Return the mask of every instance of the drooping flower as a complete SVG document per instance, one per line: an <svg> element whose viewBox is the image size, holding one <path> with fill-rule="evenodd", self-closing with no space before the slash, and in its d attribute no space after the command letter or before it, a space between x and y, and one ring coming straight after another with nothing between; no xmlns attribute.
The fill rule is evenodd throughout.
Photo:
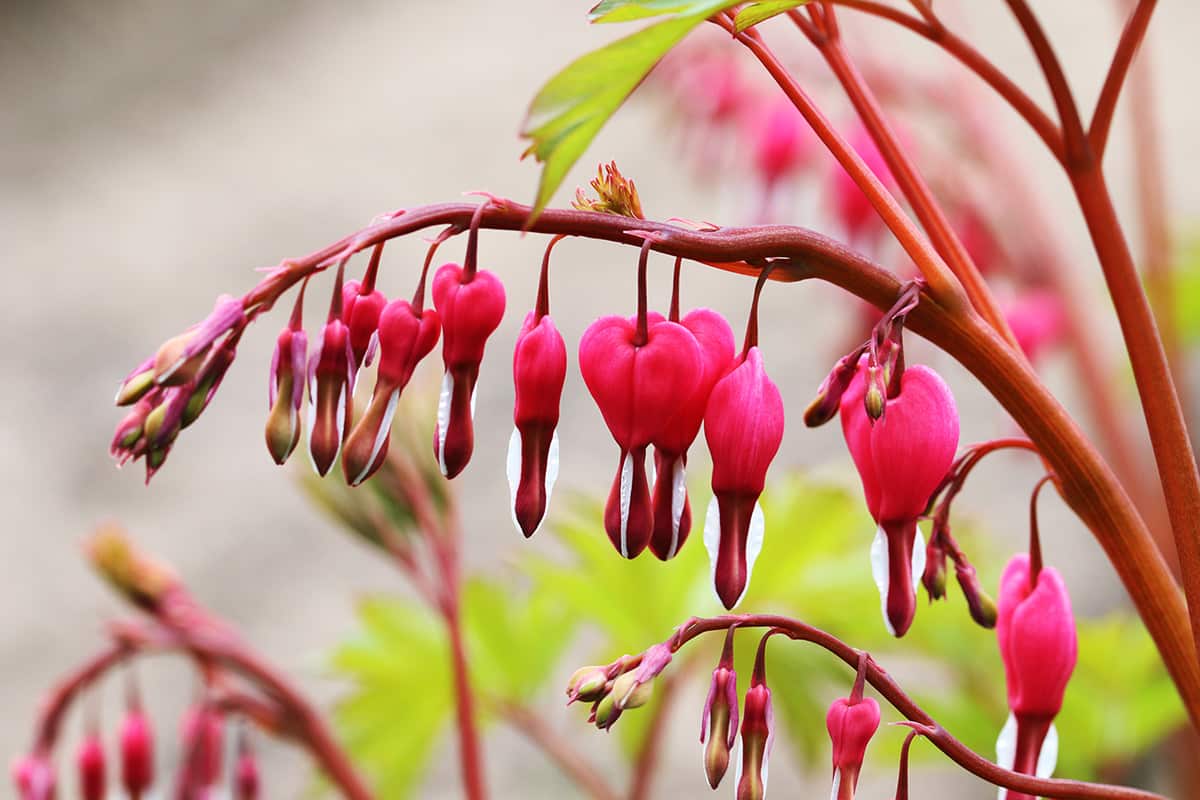
<svg viewBox="0 0 1200 800"><path fill-rule="evenodd" d="M803 165L813 150L814 138L809 127L793 103L785 98L779 98L763 108L760 113L751 117L751 133L755 168L768 191L787 178Z"/></svg>
<svg viewBox="0 0 1200 800"><path fill-rule="evenodd" d="M1030 361L1036 363L1046 350L1055 346L1062 338L1066 322L1066 314L1062 300L1052 290L1026 290L1006 306L1004 314L1020 347Z"/></svg>
<svg viewBox="0 0 1200 800"><path fill-rule="evenodd" d="M1019 773L1047 777L1053 773L1057 758L1058 734L1052 722L1061 708L1065 691L1077 660L1077 634L1068 591L1058 571L1048 566L1035 570L1028 555L1019 553L1008 564L1001 578L996 629L1000 653L1004 664L1010 716L997 741L997 763ZM1032 800L1030 796L1002 790L1001 800Z"/></svg>
<svg viewBox="0 0 1200 800"><path fill-rule="evenodd" d="M654 441L655 483L653 490L654 527L649 549L661 560L669 560L676 555L691 531L692 517L686 486L687 452L699 432L713 387L734 363L735 343L732 330L726 319L718 313L706 308L695 309L678 320L678 287L680 263L677 259L670 320L679 322L693 334L700 349L703 365L703 375L693 394L680 402L675 416Z"/></svg>
<svg viewBox="0 0 1200 800"><path fill-rule="evenodd" d="M355 370L372 363L377 345L377 332L380 315L387 304L386 296L375 286L384 243L379 243L374 248L362 281L354 280L347 281L343 287L343 318L348 328Z"/></svg>
<svg viewBox="0 0 1200 800"><path fill-rule="evenodd" d="M704 539L710 558L715 591L726 609L734 608L745 593L754 564L762 547L765 523L758 500L765 486L766 472L781 444L784 428L784 408L779 390L766 374L761 353L757 346L750 346L742 355L738 364L715 385L710 396L704 419L705 437L713 460L712 487L714 496L707 510Z"/></svg>
<svg viewBox="0 0 1200 800"><path fill-rule="evenodd" d="M832 703L827 714L826 722L832 746L833 784L831 796L835 800L852 800L867 747L880 724L880 710L878 704L873 698L860 696L856 701L853 694L848 698L839 698Z"/></svg>
<svg viewBox="0 0 1200 800"><path fill-rule="evenodd" d="M455 478L469 462L474 446L473 419L476 383L487 340L501 322L505 307L505 291L499 279L491 272L477 269L476 260L478 227L483 210L489 204L485 201L474 215L463 265L448 263L439 268L434 278L432 289L433 300L443 328L443 360L445 369L438 408L433 451L446 478Z"/></svg>
<svg viewBox="0 0 1200 800"><path fill-rule="evenodd" d="M378 373L371 400L361 419L357 422L347 438L342 457L343 471L348 484L354 486L367 479L379 468L387 454L392 420L400 397L418 363L432 351L439 338L441 327L438 312L424 308L424 273L412 301L394 300L385 307L379 318L377 336L379 351Z"/></svg>
<svg viewBox="0 0 1200 800"><path fill-rule="evenodd" d="M106 794L106 766L103 745L98 735L94 732L90 732L81 740L76 756L76 764L78 772L79 793L83 800L103 800Z"/></svg>
<svg viewBox="0 0 1200 800"><path fill-rule="evenodd" d="M269 412L265 430L266 445L275 463L281 465L290 457L301 437L301 412L307 380L307 336L303 328L302 315L306 283L298 293L289 323L278 336L270 367L268 389Z"/></svg>
<svg viewBox="0 0 1200 800"><path fill-rule="evenodd" d="M181 782L191 790L200 792L217 784L221 780L223 755L223 719L217 710L205 704L198 704L188 709L181 722L181 743L185 761L183 766L184 774Z"/></svg>
<svg viewBox="0 0 1200 800"><path fill-rule="evenodd" d="M739 707L737 692L737 678L733 663L733 639L735 627L731 627L727 632L725 644L719 663L713 672L702 715L700 741L704 746L704 762L706 777L711 788L717 789L727 770L731 751L735 745L738 733Z"/></svg>
<svg viewBox="0 0 1200 800"><path fill-rule="evenodd" d="M679 408L678 398L692 396L703 376L703 356L692 332L677 323L662 321L651 325L643 310L638 317L607 316L595 321L585 332L579 344L579 366L584 379L621 451L619 465L605 509L605 527L612 543L624 557L633 558L649 544L654 527L654 514L645 468L646 448L668 427Z"/></svg>
<svg viewBox="0 0 1200 800"><path fill-rule="evenodd" d="M154 773L154 755L153 734L149 721L139 706L135 704L128 712L120 727L119 738L121 765L121 781L126 793L131 797L141 797L148 791L153 783Z"/></svg>
<svg viewBox="0 0 1200 800"><path fill-rule="evenodd" d="M873 575L880 592L885 624L892 635L904 636L915 615L915 590L924 572L926 548L916 523L925 510L930 496L951 466L958 443L959 427L957 411L950 389L932 369L919 365L908 367L899 379L899 391L887 400L880 419L872 423L864 403L868 390L868 369L864 362L841 400L841 420L845 439L862 482L868 508L878 527L871 551Z"/></svg>
<svg viewBox="0 0 1200 800"><path fill-rule="evenodd" d="M19 800L56 800L56 775L49 759L45 754L35 753L16 759L11 766L11 776L17 790Z"/></svg>
<svg viewBox="0 0 1200 800"><path fill-rule="evenodd" d="M517 338L513 356L514 404L514 430L510 441L506 465L514 524L527 537L533 536L545 517L550 497L558 473L559 449L557 431L561 396L566 377L567 359L565 343L549 314L549 294L548 277L550 252L557 240L557 236L548 246L543 260L536 308L527 315Z"/></svg>
<svg viewBox="0 0 1200 800"><path fill-rule="evenodd" d="M255 753L249 742L244 730L239 735L238 754L233 777L234 789L233 800L256 800L260 796L261 786L261 780Z"/></svg>
<svg viewBox="0 0 1200 800"><path fill-rule="evenodd" d="M309 397L309 451L315 471L323 477L328 472L338 455L350 422L352 407L350 401L354 383L354 360L348 328L343 319L343 289L344 261L339 265L329 313L319 344L309 360L308 371Z"/></svg>

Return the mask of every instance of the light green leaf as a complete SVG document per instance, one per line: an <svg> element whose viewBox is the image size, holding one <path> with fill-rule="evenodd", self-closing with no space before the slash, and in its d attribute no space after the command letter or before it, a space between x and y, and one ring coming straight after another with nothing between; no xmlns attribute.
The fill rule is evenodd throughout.
<svg viewBox="0 0 1200 800"><path fill-rule="evenodd" d="M631 21L681 12L694 13L711 4L708 0L603 0L589 11L588 20L593 23L610 23Z"/></svg>
<svg viewBox="0 0 1200 800"><path fill-rule="evenodd" d="M809 0L765 0L761 2L757 2L740 9L735 18L735 27L738 32L743 31L768 19L809 2Z"/></svg>
<svg viewBox="0 0 1200 800"><path fill-rule="evenodd" d="M644 2L610 3L604 17L637 13L642 17L674 10L685 11L578 58L546 83L532 101L521 135L531 141L526 154L532 154L543 166L534 205L534 217L543 209L568 172L606 122L666 53L700 23L716 12L734 4L733 0L669 3L648 0Z"/></svg>

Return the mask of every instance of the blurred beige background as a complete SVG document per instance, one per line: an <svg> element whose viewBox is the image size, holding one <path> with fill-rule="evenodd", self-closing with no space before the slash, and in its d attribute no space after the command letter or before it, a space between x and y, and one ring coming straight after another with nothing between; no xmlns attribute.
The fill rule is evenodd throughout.
<svg viewBox="0 0 1200 800"><path fill-rule="evenodd" d="M524 200L531 198L537 168L519 161L516 133L527 100L555 69L618 32L585 25L586 2L341 3L217 0L210 2L9 0L0 11L0 252L5 313L0 318L0 476L6 514L0 557L0 757L27 747L29 722L49 682L98 646L103 621L124 609L85 571L77 548L82 535L100 520L120 519L143 543L175 564L200 598L241 626L269 657L327 702L341 690L325 671L326 653L349 629L356 594L399 587L393 571L308 511L288 474L274 468L261 443L269 347L285 312L277 311L246 338L235 366L203 421L185 435L151 488L142 487L140 466L116 472L105 451L118 414L109 403L120 376L162 340L207 312L216 293L241 293L257 279L252 269L316 249L393 208L451 199L479 187ZM481 380L476 458L460 482L469 503L469 565L487 570L526 545L509 527L502 459L512 423L507 358L525 306L533 301L541 239L485 233L482 259L506 280L511 306ZM586 180L597 160L614 158L638 182L648 214L737 222L746 197L694 183L678 162L649 103L633 103L599 136L567 186ZM1163 3L1153 29L1173 223L1200 218L1199 107L1194 100L1200 5L1175 0ZM767 361L796 420L845 329L828 286L769 289L764 302ZM632 252L570 241L557 249L556 318L572 343L594 315L632 307ZM1117 29L1110 4L1057 1L1035 4L1064 54L1080 99L1091 105ZM579 378L570 376L564 402L562 486L604 491L611 474L610 442ZM1123 601L1089 536L1056 502L1045 502L1050 557L1065 564L1081 607L1100 609ZM568 790L552 766L514 737L495 735L488 740L487 770L498 797L556 796ZM1037 98L1046 97L1031 58L1000 4L972 0L952 11ZM1079 271L1096 275L1082 227L1050 162L1007 112L1001 112L1067 239L1079 245ZM848 482L854 480L835 425L814 433L792 424L774 471L810 466ZM188 671L164 659L143 670L166 758L172 757L174 721L191 688ZM987 497L971 492L972 508L1018 540L1032 471L1017 462ZM703 785L686 698L657 795L698 796ZM965 410L964 442L1005 431L1005 422L962 372L935 353L927 357L947 372ZM720 308L740 327L750 283L692 270L684 301ZM942 64L942 57L907 34L872 23L851 26L851 41L914 64ZM305 763L286 747L265 745L268 796L295 797L309 779ZM545 700L553 726L616 767L613 746L560 707L556 693ZM391 295L409 291L423 246L412 240L389 248L382 288ZM1128 140L1120 123L1109 165L1125 217L1131 219ZM457 779L448 742L445 759L433 768L422 796L457 797ZM781 764L773 769L773 787L785 797L802 777ZM955 778L954 796L986 798L994 791L972 780ZM1053 360L1047 370L1072 406L1070 372ZM871 796L890 796L891 775L884 775ZM655 278L665 298L665 258ZM822 771L810 777L814 793L827 779ZM111 721L117 705L111 692L105 710Z"/></svg>

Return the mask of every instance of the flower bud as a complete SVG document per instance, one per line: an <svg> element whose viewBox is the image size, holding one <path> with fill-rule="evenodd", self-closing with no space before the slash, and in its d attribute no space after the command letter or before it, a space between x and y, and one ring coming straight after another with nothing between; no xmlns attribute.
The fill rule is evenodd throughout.
<svg viewBox="0 0 1200 800"><path fill-rule="evenodd" d="M279 334L271 363L268 390L269 412L265 432L267 447L275 463L281 465L285 463L299 442L301 434L301 422L300 413L303 402L306 379L307 337L303 329L288 326Z"/></svg>
<svg viewBox="0 0 1200 800"><path fill-rule="evenodd" d="M886 396L881 368L874 366L867 366L867 388L864 398L864 408L869 419L873 422L882 418L885 412L886 404Z"/></svg>
<svg viewBox="0 0 1200 800"><path fill-rule="evenodd" d="M239 746L239 753L233 776L234 786L234 800L257 800L260 795L260 775L255 754L243 737L242 741Z"/></svg>
<svg viewBox="0 0 1200 800"><path fill-rule="evenodd" d="M98 736L90 732L80 743L76 758L79 780L80 795L83 800L104 800L106 793L106 767L103 746Z"/></svg>
<svg viewBox="0 0 1200 800"><path fill-rule="evenodd" d="M653 695L652 684L648 682L639 682L635 672L631 671L623 674L614 679L610 693L617 708L622 711L644 706Z"/></svg>
<svg viewBox="0 0 1200 800"><path fill-rule="evenodd" d="M724 649L718 666L714 669L702 716L700 740L703 745L707 742L704 752L705 771L710 787L716 789L728 768L730 753L736 741L739 720L736 673L733 668L733 642L734 628L730 628L727 633Z"/></svg>
<svg viewBox="0 0 1200 800"><path fill-rule="evenodd" d="M155 358L151 357L140 364L131 371L121 383L114 401L117 406L131 405L139 400L151 389L155 387L154 378L155 373L154 366Z"/></svg>
<svg viewBox="0 0 1200 800"><path fill-rule="evenodd" d="M56 800L56 778L52 764L45 755L31 754L20 758L13 762L11 769L11 775L17 790L18 800Z"/></svg>
<svg viewBox="0 0 1200 800"><path fill-rule="evenodd" d="M968 563L964 559L955 565L956 577L967 602L970 615L975 622L982 627L989 629L996 627L998 611L995 603L983 589L973 566Z"/></svg>
<svg viewBox="0 0 1200 800"><path fill-rule="evenodd" d="M119 735L122 785L130 798L139 798L149 790L153 782L154 774L154 757L153 734L149 721L140 708L135 706L129 710L121 725Z"/></svg>
<svg viewBox="0 0 1200 800"><path fill-rule="evenodd" d="M343 314L348 330L355 371L371 363L377 343L377 330L381 314L388 301L383 293L373 287L373 281L370 287L354 279L345 283L342 290Z"/></svg>
<svg viewBox="0 0 1200 800"><path fill-rule="evenodd" d="M922 576L922 582L925 587L931 601L943 599L946 595L947 573L947 552L940 544L939 538L932 534L926 548L926 558L925 569Z"/></svg>
<svg viewBox="0 0 1200 800"><path fill-rule="evenodd" d="M170 568L138 552L122 529L114 525L106 525L97 529L85 544L87 554L94 568L112 587L125 596L133 604L151 613L156 613L170 592L180 587L179 581Z"/></svg>
<svg viewBox="0 0 1200 800"><path fill-rule="evenodd" d="M221 780L223 748L223 720L219 712L210 706L199 704L187 710L181 722L182 751L184 755L185 785L195 789L203 789L215 786Z"/></svg>
<svg viewBox="0 0 1200 800"><path fill-rule="evenodd" d="M753 681L745 696L741 730L742 747L740 753L736 786L736 800L761 800L765 799L768 780L768 761L773 742L773 713L770 689L765 684Z"/></svg>
<svg viewBox="0 0 1200 800"><path fill-rule="evenodd" d="M868 743L878 728L880 721L880 709L874 698L864 697L855 702L850 698L839 698L832 703L825 719L832 744L833 786L831 797L837 800L852 800Z"/></svg>
<svg viewBox="0 0 1200 800"><path fill-rule="evenodd" d="M578 669L569 680L566 691L568 698L568 704L578 700L586 702L595 702L606 694L609 681L606 667L600 666L585 666Z"/></svg>
<svg viewBox="0 0 1200 800"><path fill-rule="evenodd" d="M857 373L858 365L863 349L860 348L854 352L842 357L823 381L817 391L816 397L811 401L804 414L805 425L810 428L822 426L836 416L840 407L842 397Z"/></svg>
<svg viewBox="0 0 1200 800"><path fill-rule="evenodd" d="M212 312L195 327L167 341L161 346L154 359L155 383L165 386L179 386L191 381L210 347L222 335L242 329L246 323L242 300L228 295L222 295L217 298Z"/></svg>

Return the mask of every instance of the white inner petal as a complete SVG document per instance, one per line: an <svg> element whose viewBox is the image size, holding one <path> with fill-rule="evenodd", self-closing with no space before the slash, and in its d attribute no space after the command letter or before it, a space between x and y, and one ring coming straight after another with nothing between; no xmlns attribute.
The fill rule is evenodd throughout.
<svg viewBox="0 0 1200 800"><path fill-rule="evenodd" d="M370 457L360 473L354 479L350 484L357 485L364 480L378 456L390 433L390 428L398 402L400 394L399 390L395 390L391 394L371 451Z"/></svg>
<svg viewBox="0 0 1200 800"><path fill-rule="evenodd" d="M895 632L887 613L887 602L890 579L887 548L887 539L881 526L878 528L870 549L870 558L872 570L872 575L877 586L881 600L881 608L884 625L888 633L894 636Z"/></svg>
<svg viewBox="0 0 1200 800"><path fill-rule="evenodd" d="M679 534L681 519L687 498L686 491L686 474L682 459L674 461L672 492L672 537L667 559L673 558L676 554L679 546Z"/></svg>
<svg viewBox="0 0 1200 800"><path fill-rule="evenodd" d="M633 474L632 459L629 454L623 454L620 478L619 500L620 518L620 551L623 557L628 557L627 529L631 498Z"/></svg>
<svg viewBox="0 0 1200 800"><path fill-rule="evenodd" d="M368 367L372 364L379 348L379 333L377 329L371 335L364 357L363 366Z"/></svg>
<svg viewBox="0 0 1200 800"><path fill-rule="evenodd" d="M1014 716L1010 713L1006 722L1000 733L996 743L997 765L1005 769L1011 770L1015 763L1017 724ZM998 791L998 800L1004 800L1007 796L1007 790L1001 787Z"/></svg>
<svg viewBox="0 0 1200 800"><path fill-rule="evenodd" d="M742 591L734 605L735 608L743 599L749 587L754 566L762 549L765 530L765 518L761 506L756 501L752 514L749 527L746 550L746 580ZM766 770L764 765L763 779L765 789L766 775Z"/></svg>
<svg viewBox="0 0 1200 800"><path fill-rule="evenodd" d="M1050 778L1053 774L1056 767L1059 747L1059 737L1056 727L1051 724L1042 746L1036 766L1036 776L1040 778Z"/></svg>
<svg viewBox="0 0 1200 800"><path fill-rule="evenodd" d="M839 790L842 777L840 768L835 768L833 778L830 800L837 800Z"/></svg>
<svg viewBox="0 0 1200 800"><path fill-rule="evenodd" d="M551 494L559 473L559 438L556 429L552 435L551 443L548 451L546 469L545 483L546 503L546 509L548 514L549 501Z"/></svg>
<svg viewBox="0 0 1200 800"><path fill-rule="evenodd" d="M715 591L715 581L719 550L720 530L719 505L715 495L707 506L703 536L704 544L710 560L710 584ZM717 599L721 602L718 594Z"/></svg>
<svg viewBox="0 0 1200 800"><path fill-rule="evenodd" d="M454 383L452 375L447 371L443 376L437 411L436 447L439 466L443 476L447 474L444 456L444 443L448 428L450 412L450 406Z"/></svg>
<svg viewBox="0 0 1200 800"><path fill-rule="evenodd" d="M514 526L524 535L515 513L515 505L522 468L522 439L519 429L514 427L509 443L506 462L506 473L510 491L510 510Z"/></svg>
<svg viewBox="0 0 1200 800"><path fill-rule="evenodd" d="M926 565L926 549L924 537L919 527L916 532L913 551L911 559L912 585L914 595L915 595L921 582Z"/></svg>
<svg viewBox="0 0 1200 800"><path fill-rule="evenodd" d="M470 402L471 417L473 422L476 410L477 390L477 385L472 391Z"/></svg>
<svg viewBox="0 0 1200 800"><path fill-rule="evenodd" d="M309 392L309 400L307 410L308 446L307 447L310 463L316 473L319 475L320 473L312 453L312 436L315 429L316 411L316 404L313 399L314 391L310 383Z"/></svg>

